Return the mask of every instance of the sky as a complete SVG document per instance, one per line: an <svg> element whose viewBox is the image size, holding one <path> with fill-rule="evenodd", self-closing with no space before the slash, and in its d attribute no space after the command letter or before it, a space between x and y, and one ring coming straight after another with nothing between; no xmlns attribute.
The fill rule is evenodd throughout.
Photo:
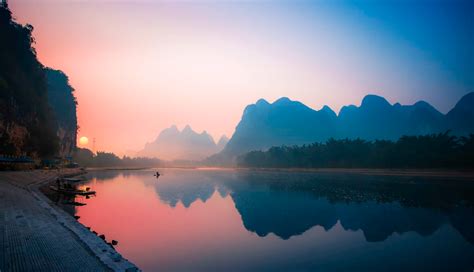
<svg viewBox="0 0 474 272"><path fill-rule="evenodd" d="M46 66L61 70L68 75L78 100L79 137L89 137L88 149L95 137L95 150L111 151L121 155L142 149L145 143L153 141L163 129L175 124L182 129L187 123L198 132L205 130L217 140L223 134L230 137L239 121L245 106L263 98L271 102L283 96L300 101L317 110L326 104L337 112L344 105L352 104L359 105L365 94L379 94L392 103L412 104L424 99L446 114L464 94L474 90L474 2L441 0L400 1L233 1L71 0L9 0L9 6L18 22L32 24L38 58Z"/></svg>

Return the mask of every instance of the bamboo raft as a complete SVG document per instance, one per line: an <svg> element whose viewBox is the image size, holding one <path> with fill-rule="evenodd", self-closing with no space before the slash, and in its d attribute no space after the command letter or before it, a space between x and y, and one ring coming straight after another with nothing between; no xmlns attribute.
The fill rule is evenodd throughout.
<svg viewBox="0 0 474 272"><path fill-rule="evenodd" d="M95 191L89 190L70 189L64 188L59 188L55 186L50 186L49 188L52 190L62 194L69 195L92 195L96 193Z"/></svg>

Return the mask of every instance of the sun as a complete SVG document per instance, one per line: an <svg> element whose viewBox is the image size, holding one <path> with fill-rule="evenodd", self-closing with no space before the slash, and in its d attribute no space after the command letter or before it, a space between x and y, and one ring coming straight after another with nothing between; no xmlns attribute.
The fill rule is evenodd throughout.
<svg viewBox="0 0 474 272"><path fill-rule="evenodd" d="M88 144L89 141L87 137L84 136L80 138L79 141L80 145L84 145L83 146Z"/></svg>

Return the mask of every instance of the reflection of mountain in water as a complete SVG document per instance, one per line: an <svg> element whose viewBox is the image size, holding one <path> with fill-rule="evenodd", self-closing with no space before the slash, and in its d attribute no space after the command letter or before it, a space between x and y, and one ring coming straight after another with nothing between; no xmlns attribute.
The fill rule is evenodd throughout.
<svg viewBox="0 0 474 272"><path fill-rule="evenodd" d="M362 230L367 241L383 241L393 233L403 233L409 231L415 231L424 236L432 234L438 227L448 220L441 212L430 209L404 207L397 203L379 203L372 201L360 203L331 203L325 198L317 198L307 193L288 193L282 191L270 194L258 192L242 191L232 195L245 226L249 230L256 232L260 237L272 233L286 240L292 236L301 234L314 226L320 226L327 230L331 229L339 220L345 230Z"/></svg>
<svg viewBox="0 0 474 272"><path fill-rule="evenodd" d="M293 236L301 234L315 226L320 226L326 230L331 229L338 221L345 230L362 231L367 241L383 241L394 233L401 234L412 231L424 236L430 236L444 224L450 224L467 240L474 245L474 183L462 181L406 177L390 177L362 175L278 172L250 172L179 171L179 174L164 175L151 183L162 201L174 208L180 201L186 208L199 199L205 203L217 190L222 197L230 195L246 229L262 236L272 233L283 239L288 239Z"/></svg>
<svg viewBox="0 0 474 272"><path fill-rule="evenodd" d="M211 176L198 174L195 172L183 172L179 176L173 175L162 177L158 180L155 186L156 191L160 199L174 208L180 201L187 209L194 202L199 199L203 202L206 202L213 194L216 189L223 198L227 195L227 191L217 184L217 180Z"/></svg>
<svg viewBox="0 0 474 272"><path fill-rule="evenodd" d="M414 231L423 236L431 235L443 224L448 223L457 229L466 239L473 243L474 221L473 211L474 185L467 183L460 183L453 187L453 181L429 181L420 179L393 177L377 177L361 176L282 173L265 180L261 174L254 173L240 176L241 182L231 183L231 195L247 229L263 236L272 233L284 239L301 234L314 226L320 226L327 230L331 229L339 220L345 230L362 230L367 241L382 241L392 234Z"/></svg>

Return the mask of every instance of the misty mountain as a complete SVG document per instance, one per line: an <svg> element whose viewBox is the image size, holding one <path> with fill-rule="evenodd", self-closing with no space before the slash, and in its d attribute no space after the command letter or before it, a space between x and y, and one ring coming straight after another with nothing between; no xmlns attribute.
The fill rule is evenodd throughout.
<svg viewBox="0 0 474 272"><path fill-rule="evenodd" d="M224 152L232 154L237 154L257 149L265 149L272 146L284 144L291 145L310 143L327 139L332 136L336 128L337 115L328 107L325 107L319 111L314 110L297 101L292 101L287 98L281 98L271 104L261 98L256 104L249 105L245 108L242 119L238 125L234 134L224 150Z"/></svg>
<svg viewBox="0 0 474 272"><path fill-rule="evenodd" d="M453 132L459 134L463 134L474 133L474 91L461 98L461 99L455 106L452 110L448 112L446 116L449 126L449 128L453 130Z"/></svg>
<svg viewBox="0 0 474 272"><path fill-rule="evenodd" d="M391 104L382 97L374 95L367 95L362 101L360 106L351 105L342 107L338 115L326 105L319 111L310 108L299 102L285 98L281 98L271 104L262 99L253 104L246 107L241 120L237 126L234 134L222 152L211 157L208 161L212 163L224 161L252 150L265 150L273 146L288 145L299 145L325 141L332 137L337 139L346 138L352 139L359 138L367 140L396 140L404 135L422 135L443 132L450 129L457 135L464 135L468 133L474 133L474 93L469 93L463 97L447 115L441 113L427 102L420 101L412 105Z"/></svg>
<svg viewBox="0 0 474 272"><path fill-rule="evenodd" d="M367 140L385 139L388 140L396 140L403 135L422 135L441 132L446 129L445 116L425 101L420 101L412 105L401 105L398 103L392 105L382 97L373 95L367 95L363 100L360 107L352 106L346 106L341 109L338 118L338 124L339 132L332 137L339 138L361 138Z"/></svg>
<svg viewBox="0 0 474 272"><path fill-rule="evenodd" d="M220 151L224 149L227 144L229 140L229 139L226 135L222 135L220 139L218 141L216 145L217 145L217 149Z"/></svg>
<svg viewBox="0 0 474 272"><path fill-rule="evenodd" d="M201 133L196 132L188 125L181 131L174 125L169 128L164 129L154 141L145 145L144 149L138 152L136 156L145 157L155 157L166 160L201 160L223 149L227 142L227 138L223 135L217 144L216 144L211 136L205 131Z"/></svg>

